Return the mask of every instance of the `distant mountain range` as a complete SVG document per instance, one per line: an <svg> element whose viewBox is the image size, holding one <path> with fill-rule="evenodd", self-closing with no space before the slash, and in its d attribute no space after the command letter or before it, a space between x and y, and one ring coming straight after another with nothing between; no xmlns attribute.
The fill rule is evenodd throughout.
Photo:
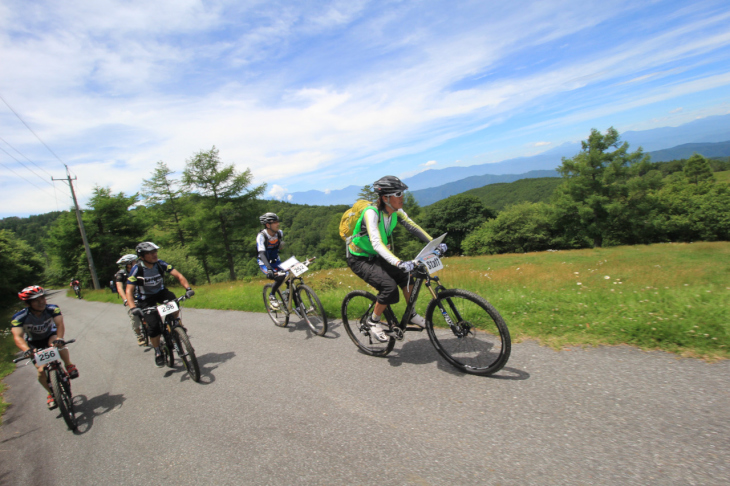
<svg viewBox="0 0 730 486"><path fill-rule="evenodd" d="M557 176L554 169L561 164L562 157L571 157L577 154L581 148L580 143L566 143L535 156L515 158L495 163L483 164L466 167L450 167L443 169L430 169L403 180L423 206L454 194L495 182L509 182L528 177L544 177ZM652 161L663 161L688 157L697 152L709 157L730 156L730 115L708 117L693 121L677 127L666 127L640 131L628 131L621 134L621 139L629 143L631 151L641 146L645 151L651 151ZM343 189L326 192L314 190L293 193L286 199L292 203L318 205L350 204L354 202L361 186L349 186ZM477 185L464 181L475 176L488 177L502 176L507 178ZM437 200L425 195L425 190L440 194ZM442 187L451 183L457 183L446 189Z"/></svg>

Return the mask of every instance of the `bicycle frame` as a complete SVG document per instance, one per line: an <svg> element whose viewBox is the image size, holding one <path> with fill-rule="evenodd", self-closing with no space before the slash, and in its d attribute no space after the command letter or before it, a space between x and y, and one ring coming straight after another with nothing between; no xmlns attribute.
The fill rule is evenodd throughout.
<svg viewBox="0 0 730 486"><path fill-rule="evenodd" d="M293 272L288 271L284 273L280 272L276 275L286 275L285 281L281 283L286 285L286 290L288 290L288 297L285 301L285 309L288 314L291 314L293 310L298 316L300 312L292 305L294 302L294 294L296 294L297 287L304 284L302 276L295 276ZM305 264L308 267L317 257L313 257L301 263Z"/></svg>

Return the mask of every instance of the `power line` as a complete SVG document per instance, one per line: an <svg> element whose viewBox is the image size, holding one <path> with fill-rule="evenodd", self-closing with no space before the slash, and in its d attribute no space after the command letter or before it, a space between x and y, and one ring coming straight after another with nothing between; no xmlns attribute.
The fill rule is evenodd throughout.
<svg viewBox="0 0 730 486"><path fill-rule="evenodd" d="M41 167L36 164L30 159L14 147L11 144L1 137L0 136L0 140L6 144L21 156L31 163L39 169L44 172L50 177L52 178L52 174L51 174Z"/></svg>
<svg viewBox="0 0 730 486"><path fill-rule="evenodd" d="M0 147L0 150L5 153L10 157L14 159L15 161L19 163L28 170L35 175L44 182L52 186L53 186L53 184L45 179L34 171L29 167L9 153L4 148Z"/></svg>
<svg viewBox="0 0 730 486"><path fill-rule="evenodd" d="M27 179L26 179L21 175L16 172L12 169L4 164L4 163L0 162L0 166L1 165L21 178L46 194L52 197L55 197L42 188L36 185L32 182Z"/></svg>
<svg viewBox="0 0 730 486"><path fill-rule="evenodd" d="M64 163L60 158L36 133L20 116L8 103L0 94L0 100L2 100L5 104L16 116L34 135L48 150L59 162Z"/></svg>

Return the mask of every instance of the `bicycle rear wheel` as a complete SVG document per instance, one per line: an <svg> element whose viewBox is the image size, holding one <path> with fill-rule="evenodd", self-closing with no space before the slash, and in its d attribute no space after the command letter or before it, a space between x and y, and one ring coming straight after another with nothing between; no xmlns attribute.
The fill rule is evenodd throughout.
<svg viewBox="0 0 730 486"><path fill-rule="evenodd" d="M269 316L275 324L280 327L286 327L289 320L289 315L285 309L286 305L279 289L277 290L275 295L279 309L273 309L269 300L269 296L273 287L274 283L269 283L264 286L263 291L263 298L265 307Z"/></svg>
<svg viewBox="0 0 730 486"><path fill-rule="evenodd" d="M343 325L348 335L355 345L366 354L373 356L386 356L393 348L395 344L395 338L391 337L387 342L382 343L370 335L369 327L366 323L367 319L372 313L376 300L375 296L366 291L356 290L348 294L343 301L341 311Z"/></svg>
<svg viewBox="0 0 730 486"><path fill-rule="evenodd" d="M315 335L322 336L327 332L327 318L321 302L315 292L309 287L303 284L298 286L297 290L300 312Z"/></svg>
<svg viewBox="0 0 730 486"><path fill-rule="evenodd" d="M191 379L197 383L200 379L200 370L194 350L184 329L177 327L173 331L173 337L177 342L179 354Z"/></svg>
<svg viewBox="0 0 730 486"><path fill-rule="evenodd" d="M70 430L76 430L77 424L73 407L73 399L70 392L70 387L67 388L63 385L59 370L53 369L49 371L51 386L56 403L63 417L66 424Z"/></svg>
<svg viewBox="0 0 730 486"><path fill-rule="evenodd" d="M490 375L502 369L508 361L511 350L511 341L508 329L503 319L493 306L481 297L471 292L459 289L449 289L439 293L437 299L431 301L426 312L426 329L435 348L449 363L465 373L485 376Z"/></svg>

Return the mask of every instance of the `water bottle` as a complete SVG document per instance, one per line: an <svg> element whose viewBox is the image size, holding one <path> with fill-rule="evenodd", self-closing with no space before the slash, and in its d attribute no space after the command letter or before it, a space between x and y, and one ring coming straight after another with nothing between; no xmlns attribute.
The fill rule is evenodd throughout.
<svg viewBox="0 0 730 486"><path fill-rule="evenodd" d="M289 289L287 289L282 292L282 296L284 303L288 302L289 296Z"/></svg>

